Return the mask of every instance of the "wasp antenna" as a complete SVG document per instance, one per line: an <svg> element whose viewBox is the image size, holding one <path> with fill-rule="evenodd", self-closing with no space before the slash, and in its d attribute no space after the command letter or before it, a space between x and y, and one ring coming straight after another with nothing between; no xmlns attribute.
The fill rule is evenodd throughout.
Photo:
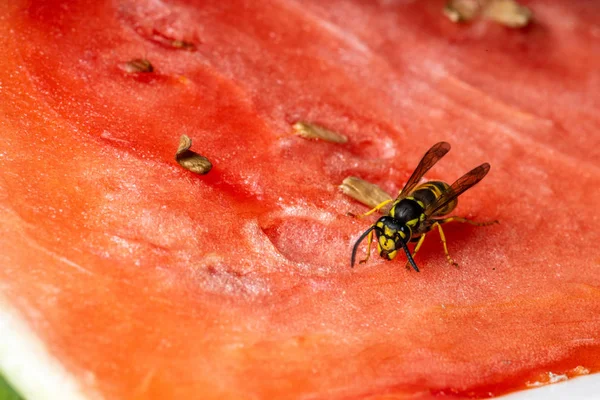
<svg viewBox="0 0 600 400"><path fill-rule="evenodd" d="M406 254L408 260L413 269L417 272L420 272L419 269L414 261L414 260L406 244L403 240L400 240L400 242Z"/></svg>
<svg viewBox="0 0 600 400"><path fill-rule="evenodd" d="M352 269L355 263L356 255L356 254L358 247L360 244L370 232L376 228L376 227L377 226L373 225L363 233L356 242L353 248L351 258L351 267Z"/></svg>

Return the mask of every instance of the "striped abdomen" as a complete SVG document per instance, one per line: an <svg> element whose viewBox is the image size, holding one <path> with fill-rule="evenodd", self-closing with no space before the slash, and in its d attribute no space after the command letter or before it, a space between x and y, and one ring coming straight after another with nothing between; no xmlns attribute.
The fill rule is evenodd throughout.
<svg viewBox="0 0 600 400"><path fill-rule="evenodd" d="M430 181L425 183L418 185L407 198L411 198L413 199L426 210L445 192L451 187L447 183L440 181ZM457 206L457 199L454 199L441 209L431 216L440 216L448 214Z"/></svg>

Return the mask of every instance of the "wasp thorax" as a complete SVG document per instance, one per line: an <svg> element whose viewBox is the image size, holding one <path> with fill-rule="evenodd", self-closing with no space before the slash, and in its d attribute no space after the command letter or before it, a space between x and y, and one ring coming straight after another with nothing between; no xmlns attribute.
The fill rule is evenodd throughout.
<svg viewBox="0 0 600 400"><path fill-rule="evenodd" d="M412 233L409 227L401 221L395 218L388 216L383 216L376 223L376 229L375 229L377 240L378 249L380 256L388 260L392 260L397 254L398 249L402 247L401 241L406 243L410 240Z"/></svg>

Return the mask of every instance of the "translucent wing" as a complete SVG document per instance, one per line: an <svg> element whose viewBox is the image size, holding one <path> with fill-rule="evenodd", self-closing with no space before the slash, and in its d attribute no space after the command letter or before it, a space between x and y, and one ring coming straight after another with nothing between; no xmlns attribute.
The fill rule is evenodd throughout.
<svg viewBox="0 0 600 400"><path fill-rule="evenodd" d="M426 209L425 212L426 218L436 214L436 212L444 207L449 203L484 178L489 171L490 167L490 164L484 163L470 171L453 183L450 188L439 197L436 202Z"/></svg>
<svg viewBox="0 0 600 400"><path fill-rule="evenodd" d="M414 189L425 173L445 155L450 149L450 144L446 142L439 142L430 148L423 157L403 188L398 195L397 200L404 198Z"/></svg>

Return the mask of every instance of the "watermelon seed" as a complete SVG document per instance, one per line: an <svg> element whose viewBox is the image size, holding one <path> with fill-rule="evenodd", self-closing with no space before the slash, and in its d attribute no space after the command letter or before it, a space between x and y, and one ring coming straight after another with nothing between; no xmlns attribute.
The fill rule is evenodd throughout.
<svg viewBox="0 0 600 400"><path fill-rule="evenodd" d="M318 139L323 140L329 142L343 144L348 141L347 137L341 134L311 123L300 121L294 124L293 128L296 134L304 138L309 139Z"/></svg>
<svg viewBox="0 0 600 400"><path fill-rule="evenodd" d="M513 0L496 0L494 1L490 1L488 5L484 8L483 13L484 17L509 27L514 28L519 28L527 26L531 20L532 16L532 12L528 8L521 5L517 2Z"/></svg>
<svg viewBox="0 0 600 400"><path fill-rule="evenodd" d="M359 202L372 208L385 201L391 200L393 196L391 196L377 185L353 176L345 178L339 188L343 193L358 201ZM379 211L386 213L388 210L383 209Z"/></svg>
<svg viewBox="0 0 600 400"><path fill-rule="evenodd" d="M457 23L469 21L475 17L478 13L480 8L480 3L476 0L450 0L445 6L443 11L446 16L453 22Z"/></svg>
<svg viewBox="0 0 600 400"><path fill-rule="evenodd" d="M532 16L532 12L528 8L521 5L516 0L451 0L444 6L444 14L453 22L457 23L469 21L480 15L487 19L492 20L505 26L513 28L521 28L526 26L530 23Z"/></svg>
<svg viewBox="0 0 600 400"><path fill-rule="evenodd" d="M212 164L207 158L196 153L190 150L193 141L186 135L181 135L178 149L176 153L176 161L184 168L192 172L203 175L208 173L212 168Z"/></svg>
<svg viewBox="0 0 600 400"><path fill-rule="evenodd" d="M128 73L152 73L155 69L148 59L134 59L129 61L122 66L123 70Z"/></svg>

